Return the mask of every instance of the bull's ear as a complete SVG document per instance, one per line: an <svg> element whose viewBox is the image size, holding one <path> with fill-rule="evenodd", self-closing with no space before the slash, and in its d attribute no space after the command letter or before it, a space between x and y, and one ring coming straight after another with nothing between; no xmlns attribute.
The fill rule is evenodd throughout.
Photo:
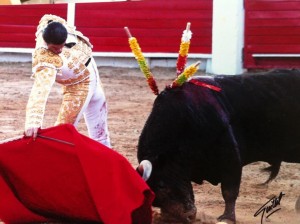
<svg viewBox="0 0 300 224"><path fill-rule="evenodd" d="M138 173L142 176L142 178L146 181L148 180L151 174L152 170L152 166L151 162L147 160L145 160L141 161L141 162L137 168Z"/></svg>

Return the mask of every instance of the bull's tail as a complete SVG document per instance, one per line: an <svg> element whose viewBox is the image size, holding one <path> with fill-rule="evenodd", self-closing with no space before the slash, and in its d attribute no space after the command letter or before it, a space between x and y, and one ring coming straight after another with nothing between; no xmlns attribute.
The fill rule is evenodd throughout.
<svg viewBox="0 0 300 224"><path fill-rule="evenodd" d="M272 181L278 174L280 169L281 163L281 161L277 162L271 163L268 163L271 165L267 167L262 169L263 172L267 172L271 174L270 175L268 179L262 184L265 185L266 185Z"/></svg>

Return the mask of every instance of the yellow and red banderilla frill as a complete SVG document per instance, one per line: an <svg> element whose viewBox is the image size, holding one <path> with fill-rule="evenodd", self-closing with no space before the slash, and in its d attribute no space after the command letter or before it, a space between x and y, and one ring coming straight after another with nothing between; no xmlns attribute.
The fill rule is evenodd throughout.
<svg viewBox="0 0 300 224"><path fill-rule="evenodd" d="M173 81L171 85L169 85L169 88L172 88L180 86L188 80L186 79L188 79L196 73L199 67L200 63L201 62L196 62L196 63L189 66Z"/></svg>
<svg viewBox="0 0 300 224"><path fill-rule="evenodd" d="M129 38L129 44L132 51L135 56L136 59L142 72L143 72L147 80L149 86L155 95L158 95L159 92L158 89L155 79L153 77L152 73L151 73L146 61L144 57L140 47L136 38L131 36L131 35L128 28L126 27L125 26L125 31L126 31Z"/></svg>
<svg viewBox="0 0 300 224"><path fill-rule="evenodd" d="M190 30L190 23L187 23L187 27L186 28L183 32L181 40L180 48L178 57L177 62L177 76L181 74L184 71L187 60L187 58L189 50L190 44L190 40L192 36L192 32Z"/></svg>

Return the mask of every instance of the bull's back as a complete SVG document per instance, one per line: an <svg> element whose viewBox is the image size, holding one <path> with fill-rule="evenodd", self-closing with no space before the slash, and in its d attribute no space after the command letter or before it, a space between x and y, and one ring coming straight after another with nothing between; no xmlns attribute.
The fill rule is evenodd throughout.
<svg viewBox="0 0 300 224"><path fill-rule="evenodd" d="M297 71L290 71L276 71L263 74L232 76L217 76L215 79L222 89L222 99L225 103L236 138L241 149L241 153L247 163L259 160L267 161L276 160L281 157L282 161L291 162L300 162L300 121L299 117L300 111L300 73Z"/></svg>

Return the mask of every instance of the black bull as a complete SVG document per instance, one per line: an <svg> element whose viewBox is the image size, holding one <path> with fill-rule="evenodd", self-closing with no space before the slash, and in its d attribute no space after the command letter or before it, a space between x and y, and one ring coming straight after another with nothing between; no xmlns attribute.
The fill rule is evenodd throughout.
<svg viewBox="0 0 300 224"><path fill-rule="evenodd" d="M147 182L157 196L153 205L161 208L162 214L172 214L181 221L190 221L195 218L196 210L191 182L201 184L205 179L214 185L221 183L221 189L225 204L225 209L219 220L229 219L235 221L235 205L241 181L242 167L256 161L265 161L271 165L266 170L270 172L269 181L276 177L282 162L300 163L300 72L296 70L279 70L262 74L223 76L215 76L211 78L200 77L196 79L222 88L220 92L188 82L182 86L170 89L166 89L157 96L150 114L140 136L138 146L138 161L149 160L154 168Z"/></svg>

